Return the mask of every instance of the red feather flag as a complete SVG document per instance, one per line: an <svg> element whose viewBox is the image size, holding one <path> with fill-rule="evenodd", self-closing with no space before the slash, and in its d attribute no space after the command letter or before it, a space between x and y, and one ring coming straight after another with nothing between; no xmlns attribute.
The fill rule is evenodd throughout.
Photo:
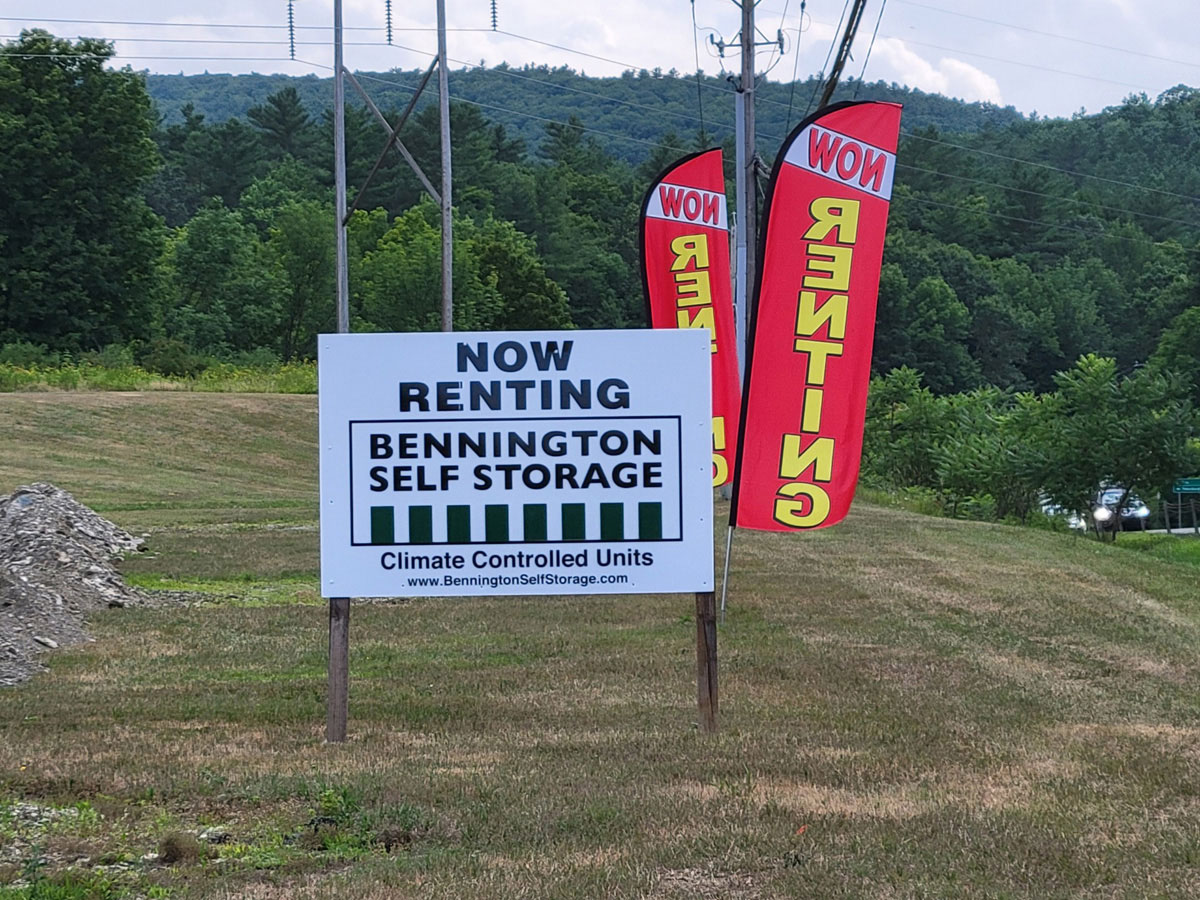
<svg viewBox="0 0 1200 900"><path fill-rule="evenodd" d="M731 293L728 225L722 153L719 148L690 155L671 166L653 182L643 202L641 222L642 275L650 323L653 328L704 327L711 332L713 432L713 487L729 482L734 467L741 403Z"/></svg>
<svg viewBox="0 0 1200 900"><path fill-rule="evenodd" d="M895 166L901 108L894 103L860 102L828 106L796 127L779 151L767 195L753 325L730 526L786 532L826 527L841 521L849 511L859 472L882 254Z"/></svg>

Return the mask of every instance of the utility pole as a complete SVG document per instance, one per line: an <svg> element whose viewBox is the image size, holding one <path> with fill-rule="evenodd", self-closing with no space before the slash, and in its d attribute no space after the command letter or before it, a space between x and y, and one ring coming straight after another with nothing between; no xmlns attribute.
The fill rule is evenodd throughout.
<svg viewBox="0 0 1200 900"><path fill-rule="evenodd" d="M343 41L342 0L334 0L334 144L335 198L337 219L336 244L337 333L349 333L348 305L349 301L346 217L346 163L344 114L345 110L345 94Z"/></svg>
<svg viewBox="0 0 1200 900"><path fill-rule="evenodd" d="M349 333L349 301L346 217L346 170L344 116L345 101L343 51L342 0L334 0L334 150L336 229L336 288L338 333ZM348 667L350 602L348 596L329 599L329 643L326 741L330 743L340 743L346 740L348 713Z"/></svg>
<svg viewBox="0 0 1200 900"><path fill-rule="evenodd" d="M451 146L449 110L448 66L446 36L445 0L437 0L438 64L440 117L441 165L442 174L441 185L442 249L442 295L441 330L445 332L453 331L453 312L452 207Z"/></svg>
<svg viewBox="0 0 1200 900"><path fill-rule="evenodd" d="M756 152L755 121L755 53L757 46L779 46L779 53L783 52L782 30L775 41L759 41L755 23L755 10L758 0L733 0L741 9L740 49L741 53L741 79L728 78L735 84L736 166L736 279L734 289L735 320L740 378L744 388L749 327L749 308L755 285L756 272L757 224L756 206L758 158ZM728 44L722 41L712 41L722 56Z"/></svg>
<svg viewBox="0 0 1200 900"><path fill-rule="evenodd" d="M757 231L755 194L756 186L755 132L755 32L754 15L757 0L741 0L741 76L735 97L736 136L737 274L735 290L735 311L738 352L739 376L744 388L750 299L753 295L756 264Z"/></svg>

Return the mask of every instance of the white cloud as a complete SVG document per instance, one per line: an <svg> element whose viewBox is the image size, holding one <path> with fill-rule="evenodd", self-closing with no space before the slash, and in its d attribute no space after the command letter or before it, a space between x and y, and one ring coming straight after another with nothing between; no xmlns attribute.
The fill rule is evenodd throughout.
<svg viewBox="0 0 1200 900"><path fill-rule="evenodd" d="M998 104L1003 103L1000 87L995 78L973 65L952 57L941 57L936 66L909 48L903 40L895 38L880 38L874 52L883 63L894 71L896 81L930 92L934 92L968 101L988 101Z"/></svg>

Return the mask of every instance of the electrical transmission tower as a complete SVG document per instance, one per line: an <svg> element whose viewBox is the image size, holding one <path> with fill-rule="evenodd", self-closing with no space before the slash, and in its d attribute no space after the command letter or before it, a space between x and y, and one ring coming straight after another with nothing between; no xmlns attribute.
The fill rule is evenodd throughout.
<svg viewBox="0 0 1200 900"><path fill-rule="evenodd" d="M452 255L452 228L451 207L452 185L445 0L436 0L438 47L437 57L426 72L403 114L395 124L390 124L359 82L344 65L342 12L343 0L334 0L334 124L335 188L337 207L337 299L339 332L349 331L348 301L349 297L346 227L351 213L356 209L389 153L394 149L405 160L430 196L440 205L442 222L442 295L441 326L443 331L453 330ZM387 135L387 140L377 161L355 198L353 207L347 210L345 142L345 83L348 78ZM400 139L399 132L413 111L435 68L438 72L441 158L441 191L437 190ZM391 43L391 0L385 0L388 39Z"/></svg>
<svg viewBox="0 0 1200 900"><path fill-rule="evenodd" d="M403 113L394 125L390 124L359 82L344 65L342 0L334 0L334 158L336 226L336 277L337 329L339 333L349 333L348 222L390 151L394 150L400 154L441 209L442 229L442 293L441 326L443 331L453 331L452 252L451 196L452 190L445 0L436 0L438 43L438 55L426 72ZM347 210L345 131L345 83L348 78L388 136L380 155L362 187L356 194L353 207ZM348 706L349 598L331 598L329 602L329 660L326 740L332 743L346 741ZM428 83L435 67L438 71L442 177L440 192L435 188L400 139L399 134ZM385 0L388 40L391 44L391 1ZM289 30L293 32L292 5L289 1Z"/></svg>

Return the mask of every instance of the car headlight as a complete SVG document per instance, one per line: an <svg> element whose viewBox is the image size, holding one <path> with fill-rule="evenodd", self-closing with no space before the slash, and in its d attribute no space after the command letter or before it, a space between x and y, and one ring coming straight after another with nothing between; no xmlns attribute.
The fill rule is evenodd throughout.
<svg viewBox="0 0 1200 900"><path fill-rule="evenodd" d="M1150 511L1146 505L1142 505L1135 511L1135 515L1140 518L1146 518L1150 516Z"/></svg>
<svg viewBox="0 0 1200 900"><path fill-rule="evenodd" d="M1101 506L1094 509L1093 514L1094 519L1099 522L1107 522L1112 518L1113 512L1109 508Z"/></svg>

